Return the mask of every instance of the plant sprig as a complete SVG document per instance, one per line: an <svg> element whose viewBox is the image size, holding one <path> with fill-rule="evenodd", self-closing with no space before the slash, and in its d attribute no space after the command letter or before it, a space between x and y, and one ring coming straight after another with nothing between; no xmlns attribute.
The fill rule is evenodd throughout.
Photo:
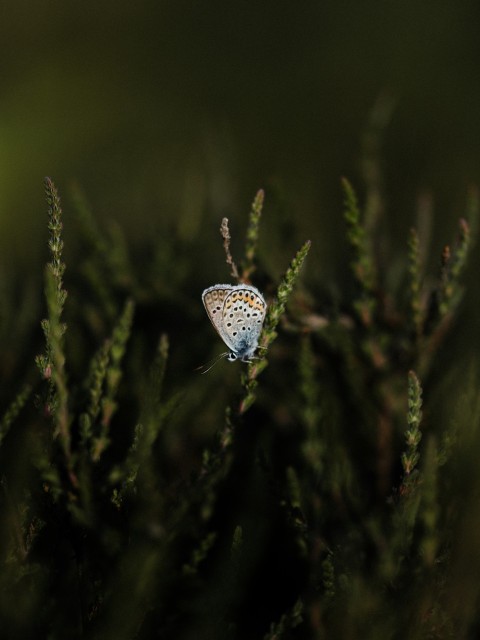
<svg viewBox="0 0 480 640"><path fill-rule="evenodd" d="M252 204L249 216L249 220L246 237L245 250L245 256L242 265L242 281L249 282L251 276L256 269L256 254L258 242L260 222L264 200L264 192L261 188L257 193Z"/></svg>
<svg viewBox="0 0 480 640"><path fill-rule="evenodd" d="M228 218L223 218L221 223L220 232L223 239L223 244L226 257L226 262L230 265L231 271L231 276L240 283L250 282L250 277L256 269L256 265L255 261L259 234L259 228L264 199L264 192L261 188L257 193L251 206L246 236L244 258L239 272L230 250L231 237Z"/></svg>
<svg viewBox="0 0 480 640"><path fill-rule="evenodd" d="M240 280L240 276L237 267L230 250L231 237L229 227L229 220L226 217L222 219L222 221L220 228L220 232L222 236L224 249L226 256L226 262L230 265L231 271L231 276L238 281Z"/></svg>
<svg viewBox="0 0 480 640"><path fill-rule="evenodd" d="M420 258L420 246L418 234L416 229L412 228L408 239L409 259L408 271L409 279L408 287L409 301L410 321L414 333L417 338L421 336L423 328L424 314L421 299L421 280L422 276Z"/></svg>
<svg viewBox="0 0 480 640"><path fill-rule="evenodd" d="M11 426L25 405L32 392L32 388L30 384L25 384L21 390L16 396L5 412L0 421L0 446L9 431Z"/></svg>
<svg viewBox="0 0 480 640"><path fill-rule="evenodd" d="M452 250L450 246L446 245L442 253L441 268L441 282L439 292L439 313L442 318L453 311L457 306L462 294L462 289L459 282L460 277L463 273L468 257L471 244L471 236L469 223L462 217L459 222L459 230L458 239L455 248Z"/></svg>
<svg viewBox="0 0 480 640"><path fill-rule="evenodd" d="M361 292L361 297L353 304L362 322L366 327L371 325L376 304L374 293L376 286L377 274L370 240L361 221L361 214L356 194L348 179L343 178L342 183L344 194L344 217L347 224L347 236L353 255L351 265L352 272L359 285Z"/></svg>
<svg viewBox="0 0 480 640"><path fill-rule="evenodd" d="M262 353L258 360L252 361L248 366L248 370L243 383L245 394L243 399L240 404L239 413L242 414L252 405L255 399L254 392L257 383L256 380L260 373L264 370L267 365L266 353L277 336L276 329L281 317L284 314L287 302L299 276L301 269L311 247L311 241L307 240L299 250L293 259L278 288L276 297L268 307L263 329L259 339L259 348Z"/></svg>
<svg viewBox="0 0 480 640"><path fill-rule="evenodd" d="M66 461L71 481L76 486L77 481L73 468L70 427L71 420L68 408L68 389L65 369L64 336L67 327L62 321L62 315L67 293L63 286L63 277L65 270L62 254L63 248L62 229L63 229L61 204L57 190L52 180L47 177L44 182L48 209L48 218L50 261L47 265L45 276L45 291L47 307L47 318L42 321L41 325L44 333L46 345L44 355L37 356L36 362L43 376L49 383L49 390L46 402L46 410L53 416L55 427L54 436L60 438Z"/></svg>
<svg viewBox="0 0 480 640"><path fill-rule="evenodd" d="M405 437L407 448L402 455L401 459L404 472L404 484L409 482L409 479L417 466L420 456L418 449L422 436L420 428L422 417L422 388L419 380L414 371L410 371L408 375L408 402L407 429L405 433Z"/></svg>
<svg viewBox="0 0 480 640"><path fill-rule="evenodd" d="M94 460L98 461L109 442L108 435L109 428L112 417L117 408L116 397L122 374L121 362L125 353L127 341L130 335L134 311L134 304L132 300L127 300L122 313L113 331L112 337L108 344L108 362L105 360L105 370L100 372L99 382L104 382L105 390L103 396L99 401L97 390L93 399L93 410L101 412L100 425L100 432L92 444L92 456Z"/></svg>

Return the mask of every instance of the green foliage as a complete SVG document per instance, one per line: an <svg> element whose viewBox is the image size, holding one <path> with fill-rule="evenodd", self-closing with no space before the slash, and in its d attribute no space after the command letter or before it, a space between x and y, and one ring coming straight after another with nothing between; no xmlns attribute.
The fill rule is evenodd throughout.
<svg viewBox="0 0 480 640"><path fill-rule="evenodd" d="M406 437L407 451L402 454L402 464L405 476L409 478L417 465L419 458L418 450L422 435L419 427L422 417L421 406L422 408L422 390L418 378L412 370L409 374L408 395L408 410L407 419L408 427L406 433Z"/></svg>
<svg viewBox="0 0 480 640"><path fill-rule="evenodd" d="M257 377L264 370L267 365L266 352L277 336L276 329L281 318L284 313L288 299L299 276L301 269L310 249L311 244L308 240L297 253L287 271L278 288L276 297L269 306L267 312L262 333L259 340L259 348L262 354L258 362L255 361L249 364L247 373L243 379L243 384L245 391L245 395L241 402L239 410L240 414L244 413L253 403L255 399L254 390L257 385Z"/></svg>
<svg viewBox="0 0 480 640"><path fill-rule="evenodd" d="M43 402L47 413L51 414L55 425L54 436L60 438L71 482L76 486L77 480L74 473L71 446L70 419L68 412L68 391L65 368L64 336L67 326L61 321L67 293L63 286L63 278L65 270L65 265L62 260L63 243L62 234L62 211L57 190L50 178L45 178L45 187L48 210L48 229L50 233L48 244L50 252L50 261L47 265L45 276L45 293L48 317L42 321L41 325L44 333L46 345L45 355L36 357L36 361L42 375L49 381L48 389L44 395Z"/></svg>
<svg viewBox="0 0 480 640"><path fill-rule="evenodd" d="M255 260L259 234L259 228L264 199L264 190L259 190L252 204L246 238L245 257L242 270L244 279L249 279L256 268Z"/></svg>
<svg viewBox="0 0 480 640"><path fill-rule="evenodd" d="M354 306L360 318L365 325L369 325L372 321L372 315L375 309L375 300L373 293L376 286L376 276L372 251L371 240L361 222L361 215L356 195L348 180L343 179L342 183L344 188L345 200L344 204L345 208L344 215L347 225L347 237L352 250L352 260L351 265L352 271L362 293L361 298L354 302Z"/></svg>
<svg viewBox="0 0 480 640"><path fill-rule="evenodd" d="M264 636L264 640L279 640L282 638L287 637L285 633L292 629L293 629L302 623L303 619L302 615L304 607L302 601L298 600L292 609L292 611L282 616L278 624L272 624L269 632Z"/></svg>
<svg viewBox="0 0 480 640"><path fill-rule="evenodd" d="M424 320L422 313L421 290L421 269L420 258L419 239L416 229L411 229L408 243L409 253L409 267L408 271L409 279L409 291L410 315L412 328L416 336L420 336L422 331L422 327Z"/></svg>
<svg viewBox="0 0 480 640"><path fill-rule="evenodd" d="M32 391L31 385L25 384L23 388L14 399L4 414L0 422L0 445L6 436L12 424L17 418L23 407L24 407L30 396Z"/></svg>
<svg viewBox="0 0 480 640"><path fill-rule="evenodd" d="M478 629L479 572L476 532L479 524L477 458L480 421L477 380L473 366L456 380L442 366L442 347L457 316L463 292L462 281L472 244L470 225L462 218L457 243L444 252L437 280L425 278L421 235L412 229L406 246L403 286L390 292L377 250L379 199L366 222L353 187L344 180L346 225L355 291L326 315L319 283L302 288L300 279L311 244L307 241L296 253L279 284L257 265L263 191L259 191L251 208L244 256L238 270L231 253L228 219L220 227L231 276L245 282L256 274L269 303L256 359L247 365L222 363L207 377L192 373L211 329L193 302L201 291L196 246L164 230L144 252L150 260L140 260L119 229L104 233L78 190L74 194L79 260L64 258L61 202L52 180L46 179L50 257L45 276L46 317L41 323L45 344L36 362L42 376L32 397L31 371L19 382L0 419L1 506L4 515L0 528L0 622L4 638L205 639L410 638L471 638ZM449 387L439 414L433 400L446 379ZM473 218L478 204L471 197L466 209ZM214 375L225 365L220 384ZM378 190L378 175L370 186Z"/></svg>

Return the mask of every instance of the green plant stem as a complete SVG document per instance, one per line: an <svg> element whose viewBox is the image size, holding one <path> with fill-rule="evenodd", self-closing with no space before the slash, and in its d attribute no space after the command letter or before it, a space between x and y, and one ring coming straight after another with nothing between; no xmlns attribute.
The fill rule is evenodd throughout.
<svg viewBox="0 0 480 640"><path fill-rule="evenodd" d="M74 469L71 447L70 420L68 408L68 390L65 369L64 338L66 327L62 321L62 314L67 294L63 286L63 278L65 267L62 257L63 246L62 233L62 212L59 195L52 180L48 176L45 180L45 190L48 207L48 227L50 234L48 244L50 252L50 261L47 265L45 279L45 291L47 307L47 319L41 322L46 341L46 351L44 356L37 357L37 363L45 379L49 381L50 396L48 403L48 408L54 418L55 428L54 436L59 436L62 446L70 479L73 485L77 486L78 482Z"/></svg>
<svg viewBox="0 0 480 640"><path fill-rule="evenodd" d="M311 241L307 241L297 253L279 286L276 298L268 308L262 332L259 341L259 349L265 354L277 336L276 329L281 317L285 311L286 305L289 297L298 278L301 269L310 249ZM239 413L242 414L252 405L255 399L254 390L257 384L257 378L267 365L266 355L261 355L258 360L255 360L248 365L248 370L243 383L245 394L239 406Z"/></svg>
<svg viewBox="0 0 480 640"><path fill-rule="evenodd" d="M371 239L367 235L361 220L360 210L355 192L348 180L344 178L342 182L344 193L344 217L347 224L347 238L350 244L352 255L351 268L354 276L360 288L361 295L354 305L360 319L365 326L371 326L373 319L373 313L376 307L374 293L376 286L376 276L375 261L372 254Z"/></svg>
<svg viewBox="0 0 480 640"><path fill-rule="evenodd" d="M256 268L255 260L256 256L259 233L259 228L264 200L264 192L261 188L257 193L251 207L246 237L245 252L245 257L242 266L242 281L247 282L249 281Z"/></svg>

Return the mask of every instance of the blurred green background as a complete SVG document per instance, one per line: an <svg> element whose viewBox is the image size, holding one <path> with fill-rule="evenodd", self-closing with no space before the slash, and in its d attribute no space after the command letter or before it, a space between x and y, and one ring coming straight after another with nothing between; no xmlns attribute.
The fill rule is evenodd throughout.
<svg viewBox="0 0 480 640"><path fill-rule="evenodd" d="M212 236L222 215L244 216L255 191L262 186L274 193L292 212L301 237L309 236L315 242L311 267L333 275L332 260L342 239L340 176L345 174L360 187L359 161L361 134L375 101L383 91L394 97L397 103L385 139L384 156L391 232L402 239L414 218L415 200L421 189L432 189L436 204L434 247L448 241L463 205L466 184L477 181L480 132L480 42L478 36L480 6L475 1L413 2L388 1L222 2L149 1L75 2L18 0L1 4L0 15L0 247L7 268L38 267L44 254L45 224L42 177L51 174L62 194L72 179L83 186L98 216L112 217L140 240L159 220L174 219L185 236ZM198 212L205 212L215 225L206 229Z"/></svg>
<svg viewBox="0 0 480 640"><path fill-rule="evenodd" d="M42 177L51 176L63 197L66 275L67 369L72 390L85 373L91 356L116 320L117 307L105 318L96 309L102 305L86 285L81 240L70 191L73 181L81 186L99 223L115 220L131 243L132 275L120 273L112 295L123 299L134 290L137 304L130 360L124 376L140 398L146 379L137 373L162 331L170 336L169 385L189 391L166 433L165 478L188 475L208 433L214 433L240 369L221 362L207 377L192 371L223 348L203 311L200 296L204 287L229 280L218 229L222 216L229 216L235 257L239 256L251 201L260 187L266 191L256 283L271 300L272 286L307 237L313 244L301 277L309 284L304 293L313 314L331 317L354 299L342 207L341 176L348 176L363 203L366 167L361 162L367 124L378 99L395 103L381 149L386 205L382 231L386 231L387 294L406 300L407 232L416 221L419 197L431 192L434 212L427 273L437 276L441 249L455 237L459 217L464 215L467 189L479 182L480 132L480 3L466 0L291 2L106 1L100 2L17 0L0 4L0 286L11 280L15 303L0 336L6 346L1 362L3 406L8 406L10 379L31 371L40 336L39 283L47 257L47 219ZM226 529L242 519L267 523L273 540L266 486L259 492L254 474L243 504L243 480L250 472L250 455L257 432L287 449L297 408L283 390L297 391L292 382L298 371L289 350L297 356L299 343L281 327L281 355L265 373L266 402L253 419L239 446L246 472L232 475L234 515L217 508ZM462 314L424 388L429 424L445 425L455 410L451 398L463 384L462 375L444 392L464 364L479 354L478 248L466 275L468 287ZM134 426L135 402L120 400L119 424ZM347 430L334 437L345 441L360 466L368 459ZM325 389L336 388L335 367L324 366ZM467 463L459 487L468 486L475 461ZM327 423L341 422L326 403ZM129 440L132 431L118 429L115 438ZM475 540L460 547L478 552ZM478 511L473 511L471 532L476 530ZM260 575L254 556L251 575ZM477 435L467 451L477 451ZM148 508L159 506L149 495ZM98 266L98 255L86 259ZM106 261L113 272L116 259ZM37 333L25 344L34 326ZM23 277L28 285L15 287Z"/></svg>

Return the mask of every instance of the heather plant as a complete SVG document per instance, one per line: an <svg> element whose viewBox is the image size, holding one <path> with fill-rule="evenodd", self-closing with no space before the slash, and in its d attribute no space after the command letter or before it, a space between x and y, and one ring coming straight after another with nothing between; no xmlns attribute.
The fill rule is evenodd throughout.
<svg viewBox="0 0 480 640"><path fill-rule="evenodd" d="M3 414L0 420L1 505L0 538L0 626L4 638L193 638L218 639L343 638L473 638L477 634L480 562L475 532L480 519L475 451L479 441L478 383L474 364L456 381L441 366L445 341L458 320L478 204L476 191L471 192L455 243L442 248L437 278L425 278L424 240L414 227L405 242L403 280L393 291L381 246L379 178L369 163L365 209L349 181L343 180L345 228L351 263L351 285L341 302L327 304L319 283L302 284L302 274L308 272L310 241L303 243L277 283L262 260L261 227L265 194L259 190L251 206L243 255L237 264L232 247L236 238L225 218L216 241L223 246L230 275L236 283L251 282L263 290L268 306L256 358L248 364L220 362L204 376L195 370L200 358L208 356L211 332L199 295L213 273L198 274L202 249L170 227L163 228L153 244L141 247L142 260L117 225L99 225L84 194L75 187L65 217L55 183L45 179L49 256L44 276L44 316L28 329L23 319L13 331L13 298L5 293L0 337L3 354L13 357L8 335L30 351L1 369ZM442 420L431 399L446 379L450 387ZM70 261L64 245L64 227L69 223L76 248ZM31 320L39 305L33 303L25 317Z"/></svg>

